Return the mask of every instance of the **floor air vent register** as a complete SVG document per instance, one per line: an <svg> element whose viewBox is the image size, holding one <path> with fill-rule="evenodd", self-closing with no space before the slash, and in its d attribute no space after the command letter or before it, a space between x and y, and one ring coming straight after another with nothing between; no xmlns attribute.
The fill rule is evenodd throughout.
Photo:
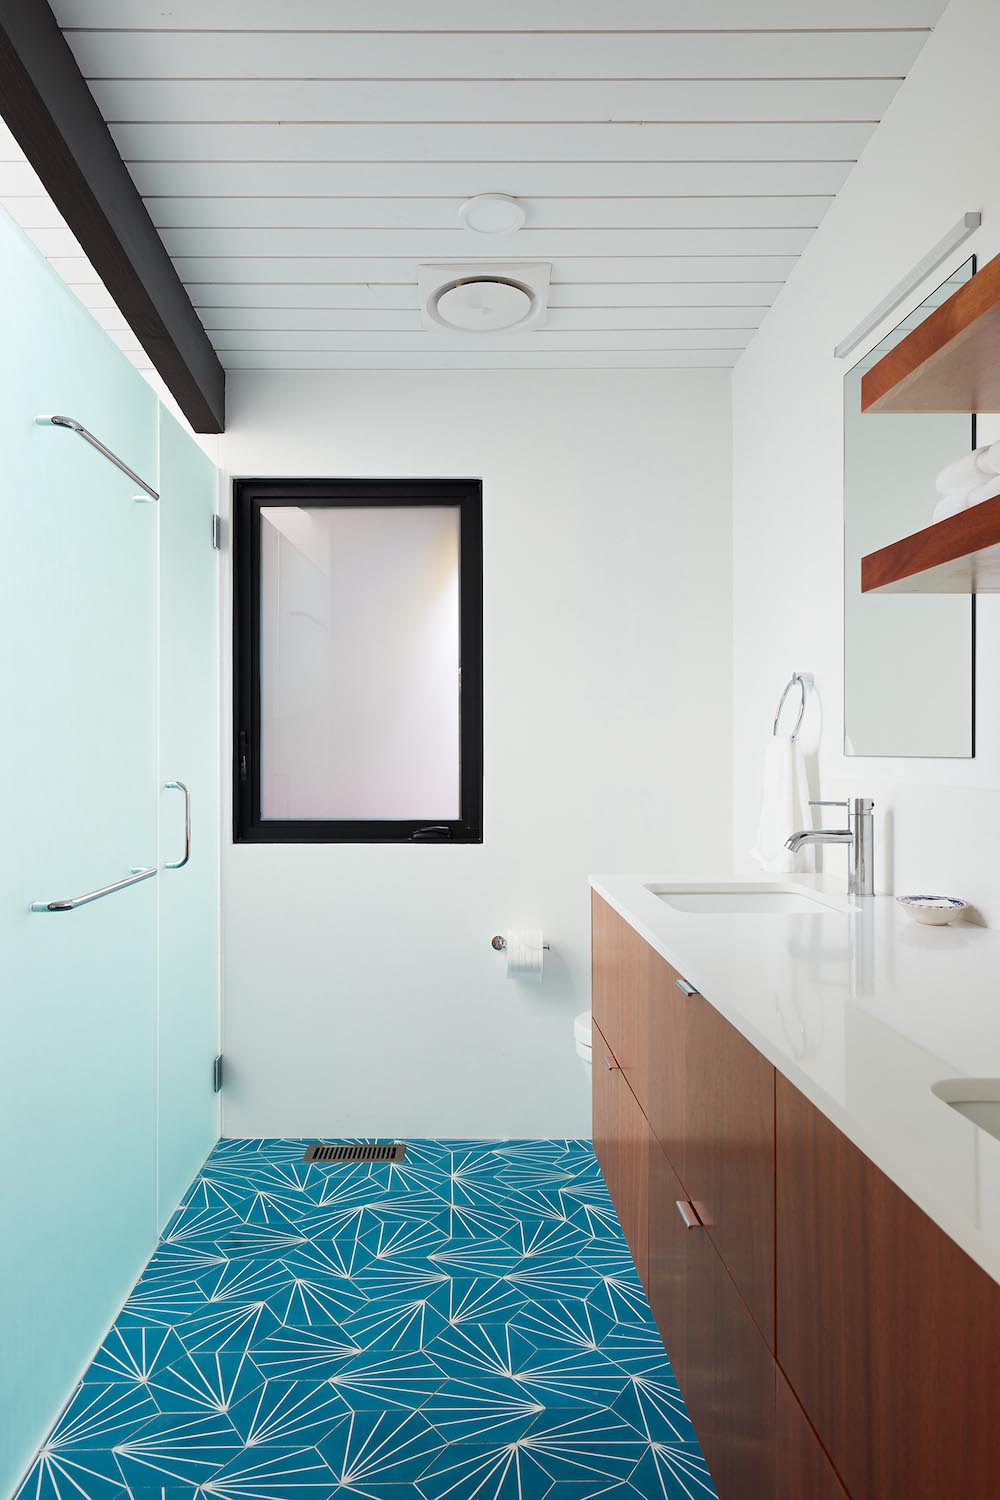
<svg viewBox="0 0 1000 1500"><path fill-rule="evenodd" d="M406 1148L405 1143L394 1143L368 1144L357 1143L337 1144L315 1144L308 1147L302 1160L309 1163L347 1163L351 1164L364 1163L400 1162L404 1159Z"/></svg>

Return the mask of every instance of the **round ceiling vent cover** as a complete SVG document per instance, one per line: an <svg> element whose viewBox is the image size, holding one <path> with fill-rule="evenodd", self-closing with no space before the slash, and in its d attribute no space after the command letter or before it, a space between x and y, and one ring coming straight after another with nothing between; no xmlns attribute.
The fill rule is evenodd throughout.
<svg viewBox="0 0 1000 1500"><path fill-rule="evenodd" d="M517 326L530 316L536 300L527 289L515 282L496 278L483 277L465 279L451 283L442 288L433 303L433 314L445 326L465 332L487 332L504 330Z"/></svg>

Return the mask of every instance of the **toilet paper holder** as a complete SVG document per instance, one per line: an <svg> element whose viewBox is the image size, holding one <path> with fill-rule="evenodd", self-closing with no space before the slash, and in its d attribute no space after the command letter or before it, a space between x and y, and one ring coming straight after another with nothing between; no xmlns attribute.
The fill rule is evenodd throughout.
<svg viewBox="0 0 1000 1500"><path fill-rule="evenodd" d="M499 952L507 951L507 942L505 937L500 934L495 934L491 940L491 945L493 949ZM550 951L550 945L543 942L542 947L544 951Z"/></svg>

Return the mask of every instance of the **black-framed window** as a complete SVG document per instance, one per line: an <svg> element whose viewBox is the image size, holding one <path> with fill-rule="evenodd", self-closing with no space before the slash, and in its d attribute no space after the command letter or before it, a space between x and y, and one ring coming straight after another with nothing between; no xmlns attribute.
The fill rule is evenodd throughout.
<svg viewBox="0 0 1000 1500"><path fill-rule="evenodd" d="M270 479L234 480L234 839L238 842L482 842L482 486L478 480Z"/></svg>

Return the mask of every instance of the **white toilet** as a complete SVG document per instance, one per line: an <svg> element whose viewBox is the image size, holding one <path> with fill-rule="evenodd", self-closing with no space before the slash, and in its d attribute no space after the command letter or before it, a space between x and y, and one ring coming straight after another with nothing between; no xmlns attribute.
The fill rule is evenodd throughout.
<svg viewBox="0 0 1000 1500"><path fill-rule="evenodd" d="M577 1015L574 1021L574 1036L576 1052L583 1062L589 1076L592 1060L592 1017L591 1012L587 1011Z"/></svg>

